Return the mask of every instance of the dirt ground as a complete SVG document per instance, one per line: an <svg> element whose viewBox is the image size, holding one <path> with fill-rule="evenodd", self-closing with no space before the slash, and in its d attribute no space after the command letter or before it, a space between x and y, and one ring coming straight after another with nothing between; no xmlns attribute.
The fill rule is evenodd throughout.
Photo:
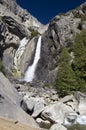
<svg viewBox="0 0 86 130"><path fill-rule="evenodd" d="M12 120L7 119L0 117L0 130L39 130L39 129L31 127L31 126L20 123L18 121Z"/></svg>

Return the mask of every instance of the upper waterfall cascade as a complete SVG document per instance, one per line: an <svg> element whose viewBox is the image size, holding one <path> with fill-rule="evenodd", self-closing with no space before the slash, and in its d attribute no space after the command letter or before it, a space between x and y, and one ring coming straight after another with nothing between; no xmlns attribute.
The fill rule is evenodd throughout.
<svg viewBox="0 0 86 130"><path fill-rule="evenodd" d="M40 36L37 43L36 50L33 63L31 66L29 66L25 74L24 81L29 82L31 82L34 78L35 72L37 65L38 62L40 58L41 48L41 38L43 37Z"/></svg>

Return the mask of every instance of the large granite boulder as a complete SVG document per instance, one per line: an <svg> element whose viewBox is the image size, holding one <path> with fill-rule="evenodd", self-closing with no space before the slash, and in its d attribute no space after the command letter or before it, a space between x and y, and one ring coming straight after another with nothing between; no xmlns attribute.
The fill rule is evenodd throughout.
<svg viewBox="0 0 86 130"><path fill-rule="evenodd" d="M51 126L50 130L66 130L68 129L63 126L64 125L59 124L55 124Z"/></svg>
<svg viewBox="0 0 86 130"><path fill-rule="evenodd" d="M0 116L5 117L12 119L14 119L23 123L29 124L33 126L37 127L37 125L33 119L22 110L20 106L21 100L21 99L17 91L16 90L7 78L0 72Z"/></svg>
<svg viewBox="0 0 86 130"><path fill-rule="evenodd" d="M76 92L74 95L76 100L77 100L78 104L77 111L78 111L80 115L86 115L86 95L80 92Z"/></svg>
<svg viewBox="0 0 86 130"><path fill-rule="evenodd" d="M37 97L39 98L35 97L26 98L26 96L25 96L21 105L22 108L26 111L28 111L28 113L31 113L32 117L36 118L36 117L40 116L39 115L44 109L45 102L43 98L41 98Z"/></svg>
<svg viewBox="0 0 86 130"><path fill-rule="evenodd" d="M0 91L1 97L4 97L3 100L7 100L8 98L9 102L12 102L17 105L20 106L21 99L22 99L19 95L17 91L6 77L0 72ZM4 109L3 107L2 111ZM2 101L2 103L3 103L3 102ZM2 106L1 105L1 107L2 107ZM5 107L5 109L6 109L6 108ZM0 108L0 110L1 110L1 109ZM8 110L8 109L7 108L7 110Z"/></svg>
<svg viewBox="0 0 86 130"><path fill-rule="evenodd" d="M41 119L42 118L37 118L36 121L42 129L43 128L49 129L51 125L51 122L50 121Z"/></svg>
<svg viewBox="0 0 86 130"><path fill-rule="evenodd" d="M45 108L41 115L43 119L45 119L55 123L63 124L64 120L66 114L70 113L74 113L73 109L69 106L66 105L60 102L58 102L54 104L50 104L49 106L45 107Z"/></svg>

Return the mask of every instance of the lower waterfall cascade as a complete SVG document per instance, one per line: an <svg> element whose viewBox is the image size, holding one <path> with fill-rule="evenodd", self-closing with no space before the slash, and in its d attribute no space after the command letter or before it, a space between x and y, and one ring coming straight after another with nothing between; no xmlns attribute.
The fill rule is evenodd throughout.
<svg viewBox="0 0 86 130"><path fill-rule="evenodd" d="M36 50L34 58L34 60L31 66L29 66L26 72L24 77L24 81L29 82L31 82L34 78L35 72L37 65L38 62L40 58L41 50L41 42L42 36L40 36L37 43Z"/></svg>

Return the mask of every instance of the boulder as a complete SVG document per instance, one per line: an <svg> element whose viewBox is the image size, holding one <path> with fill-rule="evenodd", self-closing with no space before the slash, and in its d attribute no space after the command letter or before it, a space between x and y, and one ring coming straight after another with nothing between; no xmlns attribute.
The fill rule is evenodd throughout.
<svg viewBox="0 0 86 130"><path fill-rule="evenodd" d="M60 103L61 102L69 106L71 106L72 109L77 112L78 110L77 111L78 106L78 102L75 98L74 95L68 95L64 97L65 98L60 99Z"/></svg>
<svg viewBox="0 0 86 130"><path fill-rule="evenodd" d="M69 113L65 115L64 124L64 125L69 126L70 126L76 123L76 120L78 116L74 111L73 113Z"/></svg>
<svg viewBox="0 0 86 130"><path fill-rule="evenodd" d="M78 91L76 92L75 92L74 96L77 101L80 102L80 100L85 99L86 97L86 95Z"/></svg>
<svg viewBox="0 0 86 130"><path fill-rule="evenodd" d="M27 112L32 112L32 117L36 118L44 109L45 101L44 102L43 98L38 97L40 98L34 97L27 98L26 95L23 100L22 107L25 111L25 109L29 111Z"/></svg>
<svg viewBox="0 0 86 130"><path fill-rule="evenodd" d="M5 101L5 98L7 100L8 98L9 102L11 102L19 106L20 106L21 99L22 99L19 95L17 91L13 86L13 84L11 84L9 80L0 72L0 94L3 95Z"/></svg>
<svg viewBox="0 0 86 130"><path fill-rule="evenodd" d="M36 121L42 129L43 128L49 129L51 125L50 121L41 119L42 118L37 118Z"/></svg>
<svg viewBox="0 0 86 130"><path fill-rule="evenodd" d="M31 98L25 99L26 95L23 99L22 107L23 109L26 103L27 109L29 112L33 111L34 106L36 102L35 102L34 98Z"/></svg>
<svg viewBox="0 0 86 130"><path fill-rule="evenodd" d="M36 118L44 109L44 103L40 101L39 101L35 103L33 112L32 117Z"/></svg>
<svg viewBox="0 0 86 130"><path fill-rule="evenodd" d="M80 92L76 92L74 95L76 100L77 100L78 104L78 108L77 108L79 113L81 114L79 115L86 115L86 95Z"/></svg>
<svg viewBox="0 0 86 130"><path fill-rule="evenodd" d="M68 95L63 98L59 100L61 101L59 102L66 103L74 100L74 96L72 95Z"/></svg>
<svg viewBox="0 0 86 130"><path fill-rule="evenodd" d="M78 112L82 115L86 115L86 98L85 98L81 100L80 101L78 107Z"/></svg>
<svg viewBox="0 0 86 130"><path fill-rule="evenodd" d="M71 107L64 104L60 102L58 102L54 104L50 104L49 106L45 107L45 108L41 115L42 117L43 118L52 122L58 123L62 124L64 121L65 115L69 113L74 112L72 108Z"/></svg>
<svg viewBox="0 0 86 130"><path fill-rule="evenodd" d="M68 129L63 126L64 125L59 124L55 124L51 126L50 130L66 130Z"/></svg>
<svg viewBox="0 0 86 130"><path fill-rule="evenodd" d="M23 123L33 125L31 126L37 127L37 126L36 122L31 118L33 117L31 117L22 110L20 106L21 99L17 91L16 90L7 78L0 72L0 116L5 117L12 119L14 119Z"/></svg>

